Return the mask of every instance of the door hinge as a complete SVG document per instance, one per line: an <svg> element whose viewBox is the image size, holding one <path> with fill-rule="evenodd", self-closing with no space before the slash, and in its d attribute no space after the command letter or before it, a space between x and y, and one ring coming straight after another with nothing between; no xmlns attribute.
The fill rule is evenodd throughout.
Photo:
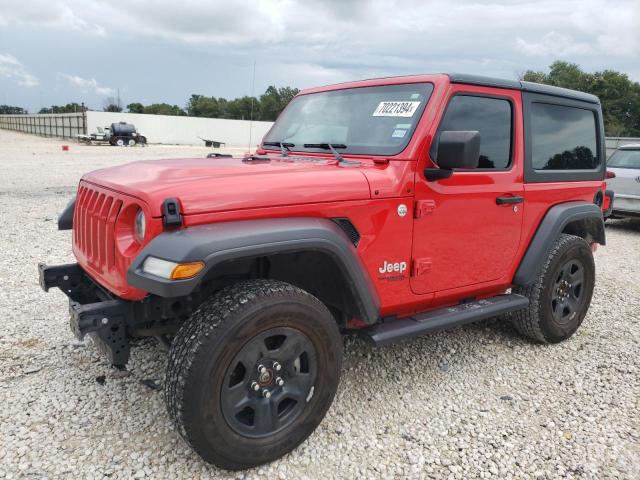
<svg viewBox="0 0 640 480"><path fill-rule="evenodd" d="M420 200L416 202L416 207L414 211L415 218L418 219L423 217L431 213L435 210L436 204L434 200Z"/></svg>
<svg viewBox="0 0 640 480"><path fill-rule="evenodd" d="M412 264L412 276L415 277L430 273L431 269L431 265L432 263L430 258L420 258L414 260Z"/></svg>

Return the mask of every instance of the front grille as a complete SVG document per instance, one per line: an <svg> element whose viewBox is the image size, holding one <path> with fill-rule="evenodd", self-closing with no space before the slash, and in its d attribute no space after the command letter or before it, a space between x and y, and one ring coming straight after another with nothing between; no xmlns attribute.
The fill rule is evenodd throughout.
<svg viewBox="0 0 640 480"><path fill-rule="evenodd" d="M73 225L74 243L79 253L85 257L85 261L97 272L103 273L115 267L115 222L122 206L122 200L113 197L110 193L97 190L85 184L81 184L77 193Z"/></svg>

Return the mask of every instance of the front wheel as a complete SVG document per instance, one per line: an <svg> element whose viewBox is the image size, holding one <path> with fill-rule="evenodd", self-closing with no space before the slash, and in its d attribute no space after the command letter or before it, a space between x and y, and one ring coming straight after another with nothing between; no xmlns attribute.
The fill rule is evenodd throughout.
<svg viewBox="0 0 640 480"><path fill-rule="evenodd" d="M180 329L172 344L168 363L165 395L168 411L183 437L204 460L226 469L247 468L271 461L292 450L311 434L326 414L336 392L341 368L342 342L336 322L328 310L318 299L298 288L283 282L264 280L253 280L225 288L201 306Z"/></svg>
<svg viewBox="0 0 640 480"><path fill-rule="evenodd" d="M562 233L553 246L535 281L530 286L514 288L514 292L528 297L530 302L529 307L512 315L513 324L519 332L542 343L556 343L571 337L581 324L588 310L592 296L595 282L595 268L592 251L588 243L583 238Z"/></svg>

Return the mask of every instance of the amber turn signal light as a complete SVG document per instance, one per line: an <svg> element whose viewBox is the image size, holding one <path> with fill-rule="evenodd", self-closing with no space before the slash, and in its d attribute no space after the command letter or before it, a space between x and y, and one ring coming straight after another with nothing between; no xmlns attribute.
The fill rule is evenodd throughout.
<svg viewBox="0 0 640 480"><path fill-rule="evenodd" d="M195 277L205 266L204 262L199 261L197 262L185 263L179 264L175 266L171 273L171 279L176 280L187 279Z"/></svg>

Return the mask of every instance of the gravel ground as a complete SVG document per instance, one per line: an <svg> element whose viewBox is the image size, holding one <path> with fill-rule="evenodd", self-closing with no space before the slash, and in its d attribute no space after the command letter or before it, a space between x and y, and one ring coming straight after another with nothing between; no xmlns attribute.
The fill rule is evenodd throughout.
<svg viewBox="0 0 640 480"><path fill-rule="evenodd" d="M0 332L0 478L330 478L492 478L640 478L640 349L640 221L614 221L607 224L608 246L596 252L598 279L592 307L580 331L566 343L552 346L534 345L520 338L508 325L492 320L377 350L352 337L346 338L341 385L334 404L316 432L299 448L279 461L250 471L228 473L205 464L187 448L169 422L160 391L150 387L162 386L166 355L150 340L133 349L129 376L120 379L88 342L76 342L69 330L66 298L58 290L44 295L37 283L36 262L59 263L72 261L69 233L56 231L55 217L65 206L82 172L135 159L203 155L206 148L153 146L145 148L88 147L72 144L69 152L61 151L62 141L39 138L0 130L0 195L4 226L0 231L0 306L4 319Z"/></svg>

